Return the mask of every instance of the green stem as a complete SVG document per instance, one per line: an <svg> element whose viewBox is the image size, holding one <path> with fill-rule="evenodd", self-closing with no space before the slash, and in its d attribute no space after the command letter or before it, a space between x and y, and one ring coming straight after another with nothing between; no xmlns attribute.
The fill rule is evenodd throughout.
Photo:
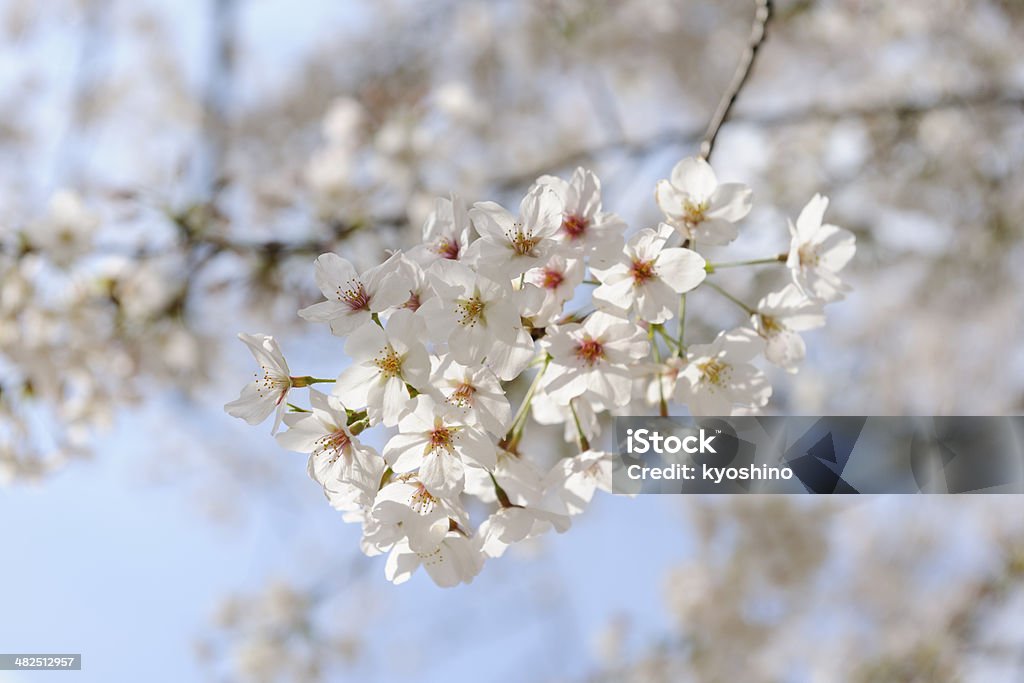
<svg viewBox="0 0 1024 683"><path fill-rule="evenodd" d="M293 412L302 413L311 413L312 411L301 407L291 403L287 403L287 407Z"/></svg>
<svg viewBox="0 0 1024 683"><path fill-rule="evenodd" d="M520 439L528 417L530 407L532 400L549 365L551 360L551 356L546 354L542 365L527 391L519 408L513 419L512 424L504 440L508 449L514 453Z"/></svg>
<svg viewBox="0 0 1024 683"><path fill-rule="evenodd" d="M577 433L578 445L581 453L590 449L590 445L584 433L573 403L574 399L570 399L569 405L574 422Z"/></svg>
<svg viewBox="0 0 1024 683"><path fill-rule="evenodd" d="M705 267L706 272L713 273L719 269L748 266L762 265L784 263L788 259L788 254L781 254L774 257L730 262L714 263L707 263Z"/></svg>
<svg viewBox="0 0 1024 683"><path fill-rule="evenodd" d="M683 356L685 349L685 344L684 340L685 330L685 323L687 308L687 296L684 292L680 297L678 312L678 334L676 344L676 351L678 355Z"/></svg>
<svg viewBox="0 0 1024 683"><path fill-rule="evenodd" d="M298 388L306 387L314 384L323 383L333 383L337 381L335 379L317 378L309 376L297 376L295 377L290 377L291 383L293 387Z"/></svg>
<svg viewBox="0 0 1024 683"><path fill-rule="evenodd" d="M649 340L652 346L652 352L655 362L659 365L659 370L655 380L658 382L659 396L659 412L662 417L668 417L668 412L667 403L664 396L664 390L660 368L662 360L660 350L654 337L655 331L660 329L660 326L652 325L649 332Z"/></svg>
<svg viewBox="0 0 1024 683"><path fill-rule="evenodd" d="M493 473L488 472L489 475L494 487L496 496L502 508L522 507L512 504L507 494L497 481Z"/></svg>
<svg viewBox="0 0 1024 683"><path fill-rule="evenodd" d="M666 343L670 350L678 350L678 343L665 329L663 325L659 324L654 324L650 326Z"/></svg>
<svg viewBox="0 0 1024 683"><path fill-rule="evenodd" d="M757 311L720 287L711 282L705 281L703 284L714 290L741 308L749 315L754 315Z"/></svg>
<svg viewBox="0 0 1024 683"><path fill-rule="evenodd" d="M586 279L582 281L582 284L599 286L602 284L600 281L593 279Z"/></svg>

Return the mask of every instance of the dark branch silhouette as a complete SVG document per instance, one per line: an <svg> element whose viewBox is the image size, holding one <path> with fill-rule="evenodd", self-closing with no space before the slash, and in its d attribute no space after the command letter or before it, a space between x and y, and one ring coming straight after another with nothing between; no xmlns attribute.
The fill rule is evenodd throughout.
<svg viewBox="0 0 1024 683"><path fill-rule="evenodd" d="M728 118L741 90L748 80L758 53L767 36L767 29L772 13L772 0L757 0L754 20L748 44L735 73L729 85L713 115L701 144L700 157L709 160L720 130Z"/></svg>

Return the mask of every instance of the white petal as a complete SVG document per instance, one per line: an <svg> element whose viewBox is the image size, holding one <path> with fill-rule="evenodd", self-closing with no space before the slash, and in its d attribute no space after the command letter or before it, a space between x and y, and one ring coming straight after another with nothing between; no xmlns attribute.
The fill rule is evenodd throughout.
<svg viewBox="0 0 1024 683"><path fill-rule="evenodd" d="M752 207L752 190L745 185L738 183L726 183L718 186L712 195L709 208L706 214L708 218L718 218L732 222L740 221L748 215Z"/></svg>
<svg viewBox="0 0 1024 683"><path fill-rule="evenodd" d="M679 162L673 169L670 177L672 185L691 196L698 201L702 201L710 197L718 185L716 176L710 165L704 160L698 157L689 157Z"/></svg>
<svg viewBox="0 0 1024 683"><path fill-rule="evenodd" d="M658 277L662 280L678 294L687 292L695 288L706 278L706 260L693 250L679 248L664 249L659 255L655 267Z"/></svg>

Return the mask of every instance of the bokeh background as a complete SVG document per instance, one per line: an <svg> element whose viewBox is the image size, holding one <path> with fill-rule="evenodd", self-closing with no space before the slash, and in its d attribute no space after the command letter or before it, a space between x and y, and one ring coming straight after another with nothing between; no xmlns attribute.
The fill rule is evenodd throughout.
<svg viewBox="0 0 1024 683"><path fill-rule="evenodd" d="M919 497L853 500L600 498L568 534L544 539L490 564L472 585L442 592L422 575L400 588L385 583L381 561L358 554L358 529L342 523L305 475L304 459L221 411L252 371L236 331L273 332L297 371L329 375L345 363L339 341L294 314L317 298L310 262L329 249L364 265L414 241L434 196L450 193L514 205L535 176L591 166L604 182L605 204L637 229L658 220L652 189L679 158L692 154L748 40L754 3L653 0L334 1L322 0L2 0L0 4L0 633L0 651L82 652L85 666L76 680L257 681L383 680L1010 681L1024 680L1024 508L1019 497ZM788 246L786 223L815 191L831 196L829 220L858 234L858 255L845 274L855 291L829 310L829 326L807 335L810 354L798 376L774 375L773 413L886 415L1019 414L1024 406L1024 4L1017 0L777 1L767 41L713 152L719 177L751 185L756 202L729 259L777 254ZM742 321L711 294L690 301L692 339ZM770 269L739 269L720 274L730 290L752 301L781 275ZM0 681L28 681L44 676L0 672Z"/></svg>

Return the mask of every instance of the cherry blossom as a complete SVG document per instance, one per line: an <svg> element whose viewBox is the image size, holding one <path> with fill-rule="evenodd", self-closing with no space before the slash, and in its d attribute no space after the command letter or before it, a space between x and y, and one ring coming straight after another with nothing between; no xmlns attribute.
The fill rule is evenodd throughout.
<svg viewBox="0 0 1024 683"><path fill-rule="evenodd" d="M556 193L548 187L539 185L530 190L522 202L518 219L495 202L477 202L469 213L480 239L473 243L470 250L478 268L491 272L498 276L517 276L532 268L543 264L547 256L556 245L555 236L561 224L562 205Z"/></svg>
<svg viewBox="0 0 1024 683"><path fill-rule="evenodd" d="M411 409L398 423L399 433L390 439L384 449L384 459L395 472L418 471L419 480L433 493L442 495L457 493L464 487L464 471L466 464L492 470L496 463L496 447L489 437L477 426L468 420L467 410L448 404L440 404L428 395L419 395L413 402Z"/></svg>
<svg viewBox="0 0 1024 683"><path fill-rule="evenodd" d="M246 344L260 368L255 380L244 387L238 399L225 405L225 411L232 416L240 418L253 425L263 422L272 413L276 413L272 432L276 432L282 420L286 407L286 398L293 384L287 363L277 343L273 337L267 335L242 333L237 336Z"/></svg>
<svg viewBox="0 0 1024 683"><path fill-rule="evenodd" d="M471 235L471 221L465 202L453 193L449 198L437 198L434 209L428 216L422 228L423 242L410 250L410 257L425 266L438 259L459 260L466 257Z"/></svg>
<svg viewBox="0 0 1024 683"><path fill-rule="evenodd" d="M430 492L425 485L412 476L395 480L383 486L377 494L372 506L371 515L377 523L364 536L365 541L383 552L390 548L397 542L406 540L413 551L429 554L442 542L451 526L451 515L445 499Z"/></svg>
<svg viewBox="0 0 1024 683"><path fill-rule="evenodd" d="M743 219L751 210L751 190L744 185L736 183L720 184L710 165L703 159L691 157L680 161L672 170L670 179L658 181L656 192L657 203L672 225L688 240L694 240L701 244L714 245L726 244L734 240L738 235L735 223Z"/></svg>
<svg viewBox="0 0 1024 683"><path fill-rule="evenodd" d="M382 457L371 448L360 443L348 425L349 415L345 408L336 397L327 395L310 388L311 413L290 413L284 416L284 421L289 429L276 435L277 442L286 449L309 454L308 471L310 476L327 490L344 481L359 483L361 491L370 491L369 500L372 500L384 468Z"/></svg>
<svg viewBox="0 0 1024 683"><path fill-rule="evenodd" d="M538 326L544 326L560 315L565 304L574 294L584 278L584 264L582 259L568 259L559 254L553 254L544 265L527 271L524 280L536 287L536 298L524 307L524 313Z"/></svg>
<svg viewBox="0 0 1024 683"><path fill-rule="evenodd" d="M664 224L659 231L649 229L641 230L628 240L624 249L615 260L600 261L592 266L592 272L602 284L593 293L594 300L603 306L624 313L633 308L640 319L652 323L663 323L673 316L678 306L679 295L696 288L706 278L705 260L694 251L682 248L664 248L671 235L671 227Z"/></svg>
<svg viewBox="0 0 1024 683"><path fill-rule="evenodd" d="M400 268L400 255L396 254L380 265L372 268L360 276L350 262L333 253L326 253L317 258L315 264L316 283L327 300L300 310L299 315L309 321L329 323L333 334L344 337L369 322L373 314L378 314L407 301L410 289L404 269Z"/></svg>
<svg viewBox="0 0 1024 683"><path fill-rule="evenodd" d="M595 400L602 405L624 405L629 402L635 363L647 355L649 348L645 333L634 323L629 320L598 311L588 317L584 324L574 323L560 326L543 343L552 357L552 366L545 378L545 390L557 404L566 406L575 396Z"/></svg>
<svg viewBox="0 0 1024 683"><path fill-rule="evenodd" d="M438 546L430 552L415 552L410 546L408 539L403 539L394 545L389 555L385 569L386 578L396 584L401 584L408 580L421 565L439 587L450 587L463 583L470 583L482 569L484 557L475 541L456 531L448 533Z"/></svg>
<svg viewBox="0 0 1024 683"><path fill-rule="evenodd" d="M437 295L421 307L420 311L433 340L449 343L450 352L455 360L466 365L473 365L483 360L496 344L514 345L519 337L520 315L513 300L511 285L499 282L478 273L463 264L452 261L438 261L429 268L428 274Z"/></svg>
<svg viewBox="0 0 1024 683"><path fill-rule="evenodd" d="M795 285L789 284L780 291L769 293L758 303L756 313L751 316L754 328L766 342L765 357L771 362L793 373L806 354L806 345L799 333L825 325L825 316L822 302L809 298Z"/></svg>
<svg viewBox="0 0 1024 683"><path fill-rule="evenodd" d="M450 358L441 359L437 358L434 362L432 377L432 385L441 395L442 400L448 404L467 409L472 418L479 422L485 430L496 436L504 435L511 417L511 407L498 378L492 370L485 366L470 367L459 363Z"/></svg>
<svg viewBox="0 0 1024 683"><path fill-rule="evenodd" d="M721 332L711 344L691 346L688 351L687 364L680 374L675 393L676 398L687 405L694 416L726 416L734 414L738 408L756 409L765 406L772 392L764 373L749 362L764 350L765 342L752 330L741 328L734 330Z"/></svg>
<svg viewBox="0 0 1024 683"><path fill-rule="evenodd" d="M602 210L601 189L600 181L594 173L578 166L569 181L553 176L543 176L537 179L535 186L547 186L555 192L562 205L562 220L556 238L573 253L580 253L587 256L621 248L622 236L627 225L619 216Z"/></svg>
<svg viewBox="0 0 1024 683"><path fill-rule="evenodd" d="M790 222L791 245L786 263L792 274L794 284L808 296L828 301L834 301L842 298L849 288L840 279L838 274L852 258L855 252L855 236L847 230L822 222L828 205L828 198L816 194L802 210L794 224Z"/></svg>
<svg viewBox="0 0 1024 683"><path fill-rule="evenodd" d="M553 467L544 480L545 491L556 499L566 515L574 516L583 513L597 490L612 492L612 455L608 452L593 450L588 450L573 457L561 460Z"/></svg>
<svg viewBox="0 0 1024 683"><path fill-rule="evenodd" d="M352 406L365 406L370 424L382 423L387 426L394 426L405 411L410 387L418 391L428 387L430 369L428 353L423 345L424 327L421 319L409 310L399 310L392 314L385 329L373 324L366 325L352 333L345 345L345 351L352 359L352 363L338 378L335 393L344 404Z"/></svg>
<svg viewBox="0 0 1024 683"><path fill-rule="evenodd" d="M303 318L330 321L352 363L340 372L330 395L311 390L308 410L297 405L284 419L289 429L276 437L283 447L310 453L308 469L342 519L362 526L361 549L368 556L386 555L385 576L394 583L406 582L420 566L441 587L472 581L487 560L497 561L514 545L550 532L566 532L599 491L611 492L613 472L624 465L611 453L611 435L601 431L610 416L688 411L695 416L753 414L765 406L772 392L766 376L753 364L759 355L793 372L805 351L799 332L824 324L822 285L840 265L832 249L853 250L820 222L825 202L817 197L796 222L820 261L800 264L789 276L778 257L709 263L698 250L702 244L724 244L736 237L735 223L750 210L750 190L738 184L719 184L707 161L685 158L658 187L657 199L669 222L628 234L622 220L602 208L599 180L581 168L567 180L542 175L529 189L516 219L494 202L477 202L469 212L457 197L437 201L424 226L422 243L359 276L341 257L326 253L317 260L315 278L329 300L303 310ZM234 414L260 420L282 405L289 388L328 380L290 376L271 339L256 358L272 369L227 409ZM720 269L773 264L792 282L764 296L754 308L727 290ZM730 314L753 325L720 332L710 344L699 341L708 325L687 326L685 317L696 315L690 302L714 310L716 320ZM560 426L570 453L551 462L528 431L544 425ZM361 443L364 431L384 428L382 455ZM342 295L350 289L359 295L351 307ZM334 283L345 278L354 284L343 290ZM625 486L618 493L636 494L635 487Z"/></svg>

